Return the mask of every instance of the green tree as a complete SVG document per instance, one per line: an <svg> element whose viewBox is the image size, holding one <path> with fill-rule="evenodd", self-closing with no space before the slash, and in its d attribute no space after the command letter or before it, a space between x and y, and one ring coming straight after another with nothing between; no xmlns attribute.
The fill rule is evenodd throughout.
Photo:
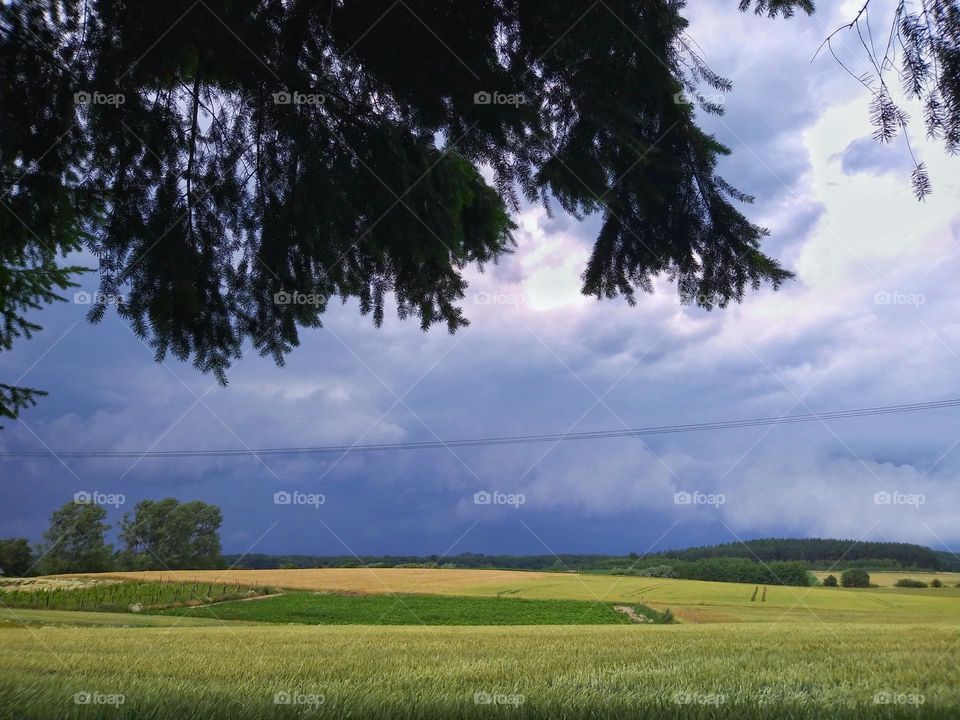
<svg viewBox="0 0 960 720"><path fill-rule="evenodd" d="M858 568L852 568L844 571L841 575L841 586L849 588L866 588L870 586L870 576L866 571Z"/></svg>
<svg viewBox="0 0 960 720"><path fill-rule="evenodd" d="M104 542L104 534L111 526L104 523L106 512L101 506L90 503L68 502L51 515L50 526L44 535L45 543L41 549L41 568L45 574L81 572L101 572L111 569L112 548Z"/></svg>
<svg viewBox="0 0 960 720"><path fill-rule="evenodd" d="M824 578L822 584L826 587L838 587L838 580L832 573Z"/></svg>
<svg viewBox="0 0 960 720"><path fill-rule="evenodd" d="M331 298L352 299L380 325L391 292L401 318L416 316L424 329L440 323L453 332L464 325L465 268L497 261L512 250L512 214L523 200L556 204L576 216L599 215L599 232L583 275L583 293L598 298L624 297L631 303L661 275L674 280L682 300L709 308L725 306L767 283L777 288L792 275L760 248L767 231L749 221L737 207L752 200L717 174L717 162L730 150L696 124L694 111L723 112L704 92L727 92L733 84L707 67L686 32L682 1L614 0L586 10L581 2L548 0L319 0L313 3L172 0L135 4L109 0L62 0L53 11L37 0L9 0L0 4L0 224L4 243L18 252L45 246L88 249L99 261L100 294L88 317L98 322L112 303L161 360L169 352L226 381L226 371L246 342L278 363L299 341L299 328L318 326Z"/></svg>
<svg viewBox="0 0 960 720"><path fill-rule="evenodd" d="M870 98L870 114L876 141L890 143L903 131L906 145L914 165L911 181L916 197L921 200L933 190L925 165L915 157L906 132L911 117L896 101L890 85L900 86L908 100L918 101L923 107L923 120L928 136L941 141L949 154L960 153L960 2L956 0L922 0L895 3L892 17L885 19L888 32L881 32L875 44L870 13L879 4L866 0L851 21L830 34L821 45L833 53L832 40L840 32L856 32L871 70L863 75L852 74L868 91ZM740 10L749 9L752 5L757 13L790 16L797 10L813 14L814 2L807 0L741 0ZM873 28L880 26L874 15Z"/></svg>
<svg viewBox="0 0 960 720"><path fill-rule="evenodd" d="M27 574L33 569L34 564L33 555L28 540L24 538L0 539L0 575L11 577L21 577Z"/></svg>
<svg viewBox="0 0 960 720"><path fill-rule="evenodd" d="M206 569L222 567L221 546L218 532L222 523L222 514L217 506L197 501L181 503L173 497L158 501L147 500L137 503L133 516L126 512L121 523L120 540L125 545L118 558L121 564L132 569Z"/></svg>
<svg viewBox="0 0 960 720"><path fill-rule="evenodd" d="M23 337L28 339L42 327L26 318L26 312L39 309L45 304L66 299L58 293L76 285L72 278L85 270L78 266L58 267L55 252L48 246L33 244L17 247L0 243L0 350L10 350L15 339ZM0 383L0 418L16 419L21 409L35 405L38 397L46 395L45 391L34 388ZM5 223L12 219L0 211L0 238L6 234ZM60 244L63 252L79 249L79 244L65 240Z"/></svg>

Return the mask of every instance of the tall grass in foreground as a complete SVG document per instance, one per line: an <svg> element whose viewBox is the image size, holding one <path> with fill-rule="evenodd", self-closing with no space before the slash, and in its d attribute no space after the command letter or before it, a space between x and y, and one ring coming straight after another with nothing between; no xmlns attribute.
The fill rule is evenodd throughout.
<svg viewBox="0 0 960 720"><path fill-rule="evenodd" d="M952 625L827 625L812 623L720 625L469 628L457 627L269 627L0 630L0 716L22 718L145 718L171 720L295 717L412 719L433 718L521 718L534 719L681 718L764 719L957 718L960 705L960 629Z"/></svg>
<svg viewBox="0 0 960 720"><path fill-rule="evenodd" d="M121 582L117 583L101 583L78 588L24 589L0 588L0 607L51 610L78 610L120 612L145 609L208 604L212 602L241 599L271 592L268 588L250 589L235 585L194 582L164 583L157 582Z"/></svg>

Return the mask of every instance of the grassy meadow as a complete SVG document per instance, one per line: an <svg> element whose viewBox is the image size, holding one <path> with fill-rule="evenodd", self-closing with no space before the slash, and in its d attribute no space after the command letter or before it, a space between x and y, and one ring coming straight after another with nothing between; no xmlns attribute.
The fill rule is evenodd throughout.
<svg viewBox="0 0 960 720"><path fill-rule="evenodd" d="M376 594L425 594L451 596L518 598L538 600L576 600L609 603L643 604L661 611L669 608L680 621L695 623L730 622L875 622L900 623L948 622L960 620L960 598L946 587L941 594L897 588L895 593L839 588L766 586L766 600L752 599L756 586L733 583L586 574L480 570L387 568L377 569L257 570L114 573L109 577L141 581L165 580L186 583L218 583L265 586L311 591Z"/></svg>
<svg viewBox="0 0 960 720"><path fill-rule="evenodd" d="M225 620L197 617L171 617L159 615L136 613L120 613L97 611L38 610L0 607L0 629L40 626L46 629L61 627L110 627L114 628L131 627L219 627L229 624ZM4 635L0 634L0 647L3 646ZM234 623L230 620L230 624L242 625L242 622Z"/></svg>
<svg viewBox="0 0 960 720"><path fill-rule="evenodd" d="M746 625L468 627L274 626L202 628L70 628L35 631L28 628L0 630L0 707L6 718L173 718L192 719L293 717L462 718L510 717L533 718L811 718L956 718L960 700L960 629L955 626L831 625L814 622L797 625Z"/></svg>
<svg viewBox="0 0 960 720"><path fill-rule="evenodd" d="M235 601L206 606L176 608L156 611L160 614L199 618L285 623L340 625L348 624L393 625L572 625L628 624L632 621L622 612L616 611L612 604L572 600L535 600L409 595L351 595L297 591L250 601Z"/></svg>
<svg viewBox="0 0 960 720"><path fill-rule="evenodd" d="M128 613L0 608L0 718L270 718L277 717L432 718L698 718L750 720L764 718L956 718L960 713L960 599L952 589L766 587L766 601L755 586L682 580L560 573L406 569L342 569L118 574L38 581L37 587L62 588L65 582L83 592L123 586L149 588L160 582L183 587L278 588L282 594ZM613 606L672 608L680 624L638 623Z"/></svg>

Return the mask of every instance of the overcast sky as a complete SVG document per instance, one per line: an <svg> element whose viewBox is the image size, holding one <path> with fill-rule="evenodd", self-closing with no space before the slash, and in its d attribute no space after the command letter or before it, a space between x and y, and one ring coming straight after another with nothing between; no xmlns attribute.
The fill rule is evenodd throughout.
<svg viewBox="0 0 960 720"><path fill-rule="evenodd" d="M691 32L713 68L736 82L723 118L705 118L705 125L734 151L720 166L723 176L758 199L749 216L772 231L766 249L797 273L797 280L776 294L766 288L736 307L710 313L681 305L666 279L635 305L582 298L578 281L599 224L529 207L519 216L518 252L472 280L464 306L473 324L454 336L390 316L379 330L352 305L331 307L322 330L308 331L284 368L250 354L232 368L228 389L173 359L160 364L112 310L97 327L84 322L87 305L64 303L36 315L45 331L0 356L0 378L50 390L50 396L0 432L1 449L124 450L332 445L609 429L781 415L960 397L960 291L954 281L960 230L960 160L925 142L919 123L910 131L914 149L929 169L935 192L923 205L914 200L909 186L910 161L902 139L883 147L871 141L866 92L827 55L809 62L824 36L857 13L860 2L824 3L818 16L777 22L737 13L735 0L693 3ZM332 456L207 459L0 460L0 535L39 538L52 511L79 491L122 494L126 503L108 509L111 523L142 498L203 499L223 507L225 552L340 554L499 552L639 552L765 536L815 536L899 540L959 549L960 425L953 409L925 413L643 438ZM523 495L521 505L476 504L478 491ZM275 492L323 495L323 504L276 504ZM867 69L854 45L836 44L856 73ZM699 493L691 503L676 503L681 492ZM877 502L877 493L899 493L891 503Z"/></svg>

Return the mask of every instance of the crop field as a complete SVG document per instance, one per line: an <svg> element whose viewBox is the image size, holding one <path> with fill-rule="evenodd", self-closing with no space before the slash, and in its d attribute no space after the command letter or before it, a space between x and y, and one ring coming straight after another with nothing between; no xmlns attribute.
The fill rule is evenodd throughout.
<svg viewBox="0 0 960 720"><path fill-rule="evenodd" d="M208 627L246 624L241 622L227 622L222 620L196 617L169 617L161 615L91 611L75 611L16 609L0 607L0 629L40 626L46 629L60 627L85 627L89 626L112 627ZM4 635L0 634L0 647L3 647ZM0 707L0 718L3 711Z"/></svg>
<svg viewBox="0 0 960 720"><path fill-rule="evenodd" d="M3 608L0 619L0 718L183 718L192 719L300 717L607 719L624 717L758 720L762 718L956 718L960 712L960 599L952 589L878 587L867 589L766 587L766 601L753 585L559 573L396 569L111 574L86 577L71 593L163 580L172 587L280 587L282 594L132 613ZM622 611L624 605L647 613L640 601L657 609L672 608L680 624L638 623Z"/></svg>
<svg viewBox="0 0 960 720"><path fill-rule="evenodd" d="M643 604L661 611L669 608L680 621L696 623L729 622L872 622L895 623L960 622L960 598L948 588L932 591L914 590L886 592L881 589L851 590L842 588L766 586L766 599L760 594L752 600L756 586L730 583L586 574L450 569L389 569L254 570L118 573L108 577L147 581L165 580L188 583L222 583L329 592L383 594L428 594L475 597L505 597L545 600L573 600Z"/></svg>
<svg viewBox="0 0 960 720"><path fill-rule="evenodd" d="M10 584L0 587L0 605L7 608L19 608L61 610L81 610L126 612L132 609L159 608L182 605L202 604L260 596L269 592L269 588L250 589L239 585L228 585L224 583L174 582L148 582L115 580L60 584L52 583Z"/></svg>
<svg viewBox="0 0 960 720"><path fill-rule="evenodd" d="M945 588L956 588L960 583L960 573L944 572L933 572L906 570L902 571L869 571L871 583L881 587L893 587L897 580L904 578L920 580L928 584L937 578L942 582ZM824 571L813 571L814 575L821 580L828 575L832 574L839 579L841 572L837 571L828 572Z"/></svg>
<svg viewBox="0 0 960 720"><path fill-rule="evenodd" d="M632 621L625 613L616 611L612 604L570 600L534 600L411 595L348 595L299 591L273 597L259 598L255 602L239 601L220 603L211 606L187 607L156 611L161 614L187 617L284 623L327 624L417 625L565 625L628 624Z"/></svg>
<svg viewBox="0 0 960 720"><path fill-rule="evenodd" d="M193 719L297 717L458 718L738 718L956 718L960 700L960 628L953 626L829 625L813 622L793 625L554 626L514 628L317 626L130 628L55 628L40 630L0 629L0 712L4 718L166 718Z"/></svg>

